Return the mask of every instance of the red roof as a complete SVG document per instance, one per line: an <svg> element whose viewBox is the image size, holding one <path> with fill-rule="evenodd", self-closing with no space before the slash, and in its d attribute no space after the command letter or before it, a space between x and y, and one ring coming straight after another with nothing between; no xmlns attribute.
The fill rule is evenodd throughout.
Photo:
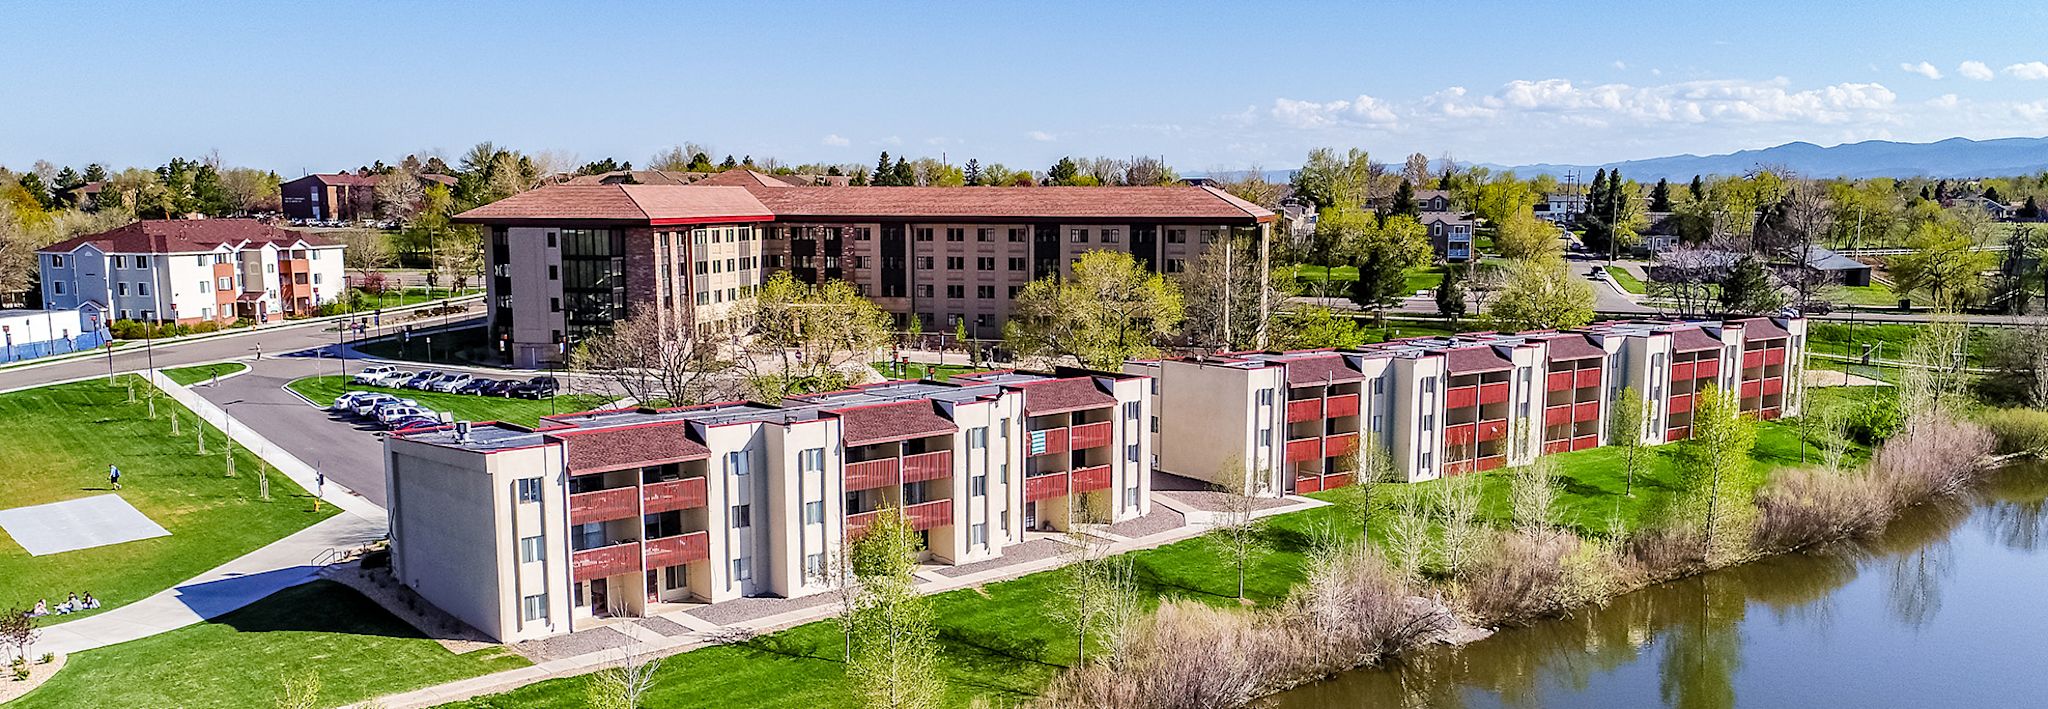
<svg viewBox="0 0 2048 709"><path fill-rule="evenodd" d="M1350 367L1344 355L1333 354L1325 357L1312 357L1286 360L1286 373L1289 386L1306 386L1329 382L1342 382L1363 381L1363 373Z"/></svg>
<svg viewBox="0 0 2048 709"><path fill-rule="evenodd" d="M1511 368L1512 364L1497 354L1492 346L1483 346L1449 350L1445 353L1447 371L1453 374L1461 374L1502 370Z"/></svg>
<svg viewBox="0 0 2048 709"><path fill-rule="evenodd" d="M1548 340L1548 356L1551 361L1563 361L1606 356L1606 352L1601 348L1592 344L1585 335L1572 333Z"/></svg>
<svg viewBox="0 0 2048 709"><path fill-rule="evenodd" d="M709 448L687 437L689 428L686 421L658 424L567 431L555 434L565 443L567 466L572 473L592 472L708 458L710 454Z"/></svg>
<svg viewBox="0 0 2048 709"><path fill-rule="evenodd" d="M160 254L210 251L223 244L234 246L273 243L287 246L302 243L308 246L329 246L333 243L314 235L277 227L252 219L200 219L196 220L152 220L138 221L104 232L76 237L38 249L42 253L67 253L89 244L103 252Z"/></svg>
<svg viewBox="0 0 2048 709"><path fill-rule="evenodd" d="M933 403L927 400L854 407L832 411L842 421L844 445L855 446L957 432L958 428L954 422L938 414Z"/></svg>
<svg viewBox="0 0 2048 709"><path fill-rule="evenodd" d="M1067 412L1115 405L1116 399L1098 387L1092 377L1077 377L1025 383L1019 386L1025 391L1025 413L1032 416Z"/></svg>
<svg viewBox="0 0 2048 709"><path fill-rule="evenodd" d="M1744 341L1785 338L1789 336L1789 332L1769 318L1760 317L1737 321L1744 326Z"/></svg>
<svg viewBox="0 0 2048 709"><path fill-rule="evenodd" d="M458 214L456 220L467 222L513 222L525 220L610 221L663 225L753 221L766 221L775 217L748 190L736 187L683 187L660 185L607 184L603 185L551 185L532 190Z"/></svg>
<svg viewBox="0 0 2048 709"><path fill-rule="evenodd" d="M1722 341L1708 334L1704 330L1697 328L1687 328L1673 333L1673 350L1681 352L1707 350L1717 350L1723 345Z"/></svg>

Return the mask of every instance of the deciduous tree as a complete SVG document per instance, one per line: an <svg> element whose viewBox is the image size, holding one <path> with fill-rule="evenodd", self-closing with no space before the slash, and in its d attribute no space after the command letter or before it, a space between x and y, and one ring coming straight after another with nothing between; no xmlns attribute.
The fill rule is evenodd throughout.
<svg viewBox="0 0 2048 709"><path fill-rule="evenodd" d="M771 400L806 391L844 387L888 340L889 316L859 294L851 284L835 280L814 285L801 282L786 270L773 275L739 311L745 327L735 330L736 336L745 335L734 349L745 354L737 360L755 395Z"/></svg>
<svg viewBox="0 0 2048 709"><path fill-rule="evenodd" d="M1052 276L1029 283L1013 303L1011 318L1005 327L1005 341L1018 355L1046 361L1072 356L1087 367L1115 371L1128 359L1154 357L1159 339L1177 331L1185 314L1181 289L1162 276L1144 269L1127 253L1100 250L1084 253L1072 267L1072 276L1064 281Z"/></svg>
<svg viewBox="0 0 2048 709"><path fill-rule="evenodd" d="M1573 276L1565 262L1558 259L1540 259L1512 262L1506 267L1501 289L1488 308L1487 315L1494 328L1506 331L1545 329L1566 329L1581 326L1591 321L1594 313L1595 296L1590 286L1582 279Z"/></svg>
<svg viewBox="0 0 2048 709"><path fill-rule="evenodd" d="M570 367L608 385L608 391L619 391L641 403L665 402L669 406L691 405L730 394L734 364L723 355L722 343L700 335L690 326L672 323L664 324L661 312L644 309L615 324L605 333L583 340L570 355Z"/></svg>
<svg viewBox="0 0 2048 709"><path fill-rule="evenodd" d="M940 672L936 629L929 601L917 591L913 574L919 549L916 537L899 509L886 507L876 512L872 522L853 543L853 566L860 580L858 609L855 614L854 654L845 671L867 706L882 709L929 709L939 706L945 692Z"/></svg>

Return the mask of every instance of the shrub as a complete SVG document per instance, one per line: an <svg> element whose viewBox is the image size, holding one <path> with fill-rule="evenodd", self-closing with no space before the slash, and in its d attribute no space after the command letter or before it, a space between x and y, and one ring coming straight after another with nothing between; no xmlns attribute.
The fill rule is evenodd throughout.
<svg viewBox="0 0 2048 709"><path fill-rule="evenodd" d="M2016 408L1991 409L1979 416L1979 420L1993 435L1997 442L1997 450L2002 453L2036 453L2048 450L2048 411Z"/></svg>
<svg viewBox="0 0 2048 709"><path fill-rule="evenodd" d="M1460 581L1460 600L1466 612L1481 623L1493 625L1522 624L1558 614L1580 605L1602 601L1617 589L1631 584L1633 575L1609 547L1561 530L1524 529L1497 536L1484 557Z"/></svg>
<svg viewBox="0 0 2048 709"><path fill-rule="evenodd" d="M1648 578L1665 579L1674 577L1687 571L1701 568L1705 565L1704 550L1699 531L1668 524L1643 530L1631 536L1623 548L1625 556L1633 566Z"/></svg>
<svg viewBox="0 0 2048 709"><path fill-rule="evenodd" d="M1757 545L1768 550L1789 550L1877 533L1892 517L1894 508L1882 479L1870 474L1841 473L1817 468L1807 468L1782 472L1774 476L1756 496L1760 513L1756 536Z"/></svg>
<svg viewBox="0 0 2048 709"><path fill-rule="evenodd" d="M30 671L26 666L18 665L13 669L13 677L15 681L27 681L30 676Z"/></svg>
<svg viewBox="0 0 2048 709"><path fill-rule="evenodd" d="M1450 619L1416 601L1401 572L1391 567L1371 546L1359 545L1322 550L1311 556L1306 580L1280 611L1287 625L1304 639L1299 645L1312 653L1295 663L1305 673L1319 674L1340 671L1376 662L1448 627Z"/></svg>
<svg viewBox="0 0 2048 709"><path fill-rule="evenodd" d="M1126 652L1107 663L1093 664L1065 674L1048 691L1046 705L1054 707L1115 707L1135 709L1200 709L1244 706L1268 690L1280 659L1293 654L1291 633L1277 632L1256 613L1221 610L1185 599L1163 602L1153 614L1135 624L1123 644Z"/></svg>
<svg viewBox="0 0 2048 709"><path fill-rule="evenodd" d="M1979 475L1983 460L1995 447L1994 437L1984 426L1935 412L1915 416L1897 435L1883 443L1873 461L1872 472L1886 482L1889 502L1894 508L1902 508L1959 493Z"/></svg>
<svg viewBox="0 0 2048 709"><path fill-rule="evenodd" d="M39 657L39 664L49 664L54 662L55 657L54 653L46 652Z"/></svg>
<svg viewBox="0 0 2048 709"><path fill-rule="evenodd" d="M1903 415L1899 406L1896 393L1887 390L1870 394L1849 416L1846 427L1851 437L1866 445L1875 445L1897 434L1904 424Z"/></svg>

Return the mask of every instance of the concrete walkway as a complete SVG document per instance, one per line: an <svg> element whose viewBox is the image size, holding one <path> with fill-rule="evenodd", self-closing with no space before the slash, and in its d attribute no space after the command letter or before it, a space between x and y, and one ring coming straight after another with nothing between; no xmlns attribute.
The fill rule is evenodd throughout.
<svg viewBox="0 0 2048 709"><path fill-rule="evenodd" d="M836 612L836 604L824 603L708 628L706 621L679 610L651 617L669 620L692 629L687 633L667 637L634 624L642 619L602 626L599 630L614 630L632 639L629 644L541 662L530 666L380 697L354 705L359 709L418 709L504 692L546 680L585 674L622 663L628 655L643 660L673 655L719 644L721 639L767 633L829 618ZM955 577L938 574L917 574L919 591L928 595L1011 579L1058 568L1070 561L1063 555L1006 565ZM1122 539L1107 545L1112 554L1149 549L1197 537L1209 531L1209 525L1191 523L1144 537ZM1288 497L1285 504L1254 512L1257 518L1320 507L1329 503L1303 497ZM1185 511L1185 504L1166 505L1178 511Z"/></svg>
<svg viewBox="0 0 2048 709"><path fill-rule="evenodd" d="M316 491L316 470L281 447L275 444L254 429L235 420L223 409L191 390L172 381L158 370L148 371L150 381L172 398L211 424L226 431L234 441L266 461L274 468L308 491ZM323 499L335 505L345 513L382 524L387 516L384 508L330 479L321 491Z"/></svg>

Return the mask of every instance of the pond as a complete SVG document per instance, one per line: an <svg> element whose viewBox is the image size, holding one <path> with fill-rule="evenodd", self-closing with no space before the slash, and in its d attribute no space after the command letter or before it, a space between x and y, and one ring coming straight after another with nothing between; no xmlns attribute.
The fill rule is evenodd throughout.
<svg viewBox="0 0 2048 709"><path fill-rule="evenodd" d="M2003 470L1967 500L1913 510L1873 542L1826 552L1785 556L1638 591L1568 618L1506 631L1463 648L1434 648L1409 655L1396 667L1358 671L1272 697L1265 705L1282 709L1353 707L1488 707L1611 708L1667 706L1694 709L1753 707L1995 707L2048 704L2048 564L2041 547L2048 541L2048 465L2031 463Z"/></svg>

